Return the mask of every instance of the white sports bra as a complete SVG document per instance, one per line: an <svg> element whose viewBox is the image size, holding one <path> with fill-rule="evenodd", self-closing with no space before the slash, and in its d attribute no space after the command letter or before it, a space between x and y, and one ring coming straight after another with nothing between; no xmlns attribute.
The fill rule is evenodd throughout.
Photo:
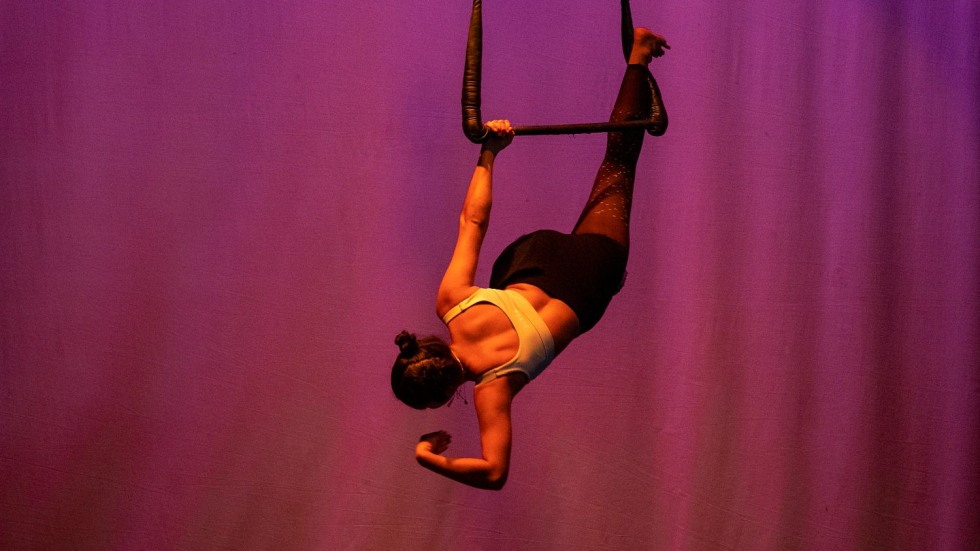
<svg viewBox="0 0 980 551"><path fill-rule="evenodd" d="M443 321L448 325L450 321L470 307L479 303L490 303L496 306L505 314L517 333L518 337L518 350L515 356L506 363L483 373L475 384L479 385L510 373L523 373L530 381L537 377L554 359L554 341L549 329L529 301L516 291L481 288L449 310L443 317Z"/></svg>

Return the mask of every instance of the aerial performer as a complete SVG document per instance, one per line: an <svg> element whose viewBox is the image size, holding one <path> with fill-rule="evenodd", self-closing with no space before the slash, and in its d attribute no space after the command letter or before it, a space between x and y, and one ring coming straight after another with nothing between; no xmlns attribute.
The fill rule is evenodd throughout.
<svg viewBox="0 0 980 551"><path fill-rule="evenodd" d="M473 401L479 427L482 457L451 457L444 455L452 438L444 430L423 435L415 448L416 461L427 469L461 483L484 489L501 489L507 480L512 442L511 407L514 398L576 338L594 327L624 283L629 246L629 223L635 172L645 132L660 136L666 130L667 118L657 85L649 70L649 63L670 48L664 38L644 28L632 28L627 1L623 0L623 43L628 63L609 122L561 127L512 127L508 120L494 120L468 129L467 136L481 143L480 154L463 203L454 252L436 293L436 312L448 328L448 341L434 335L420 338L404 330L394 340L400 350L391 372L391 386L397 398L415 409L438 408L450 403L463 384L474 382ZM488 288L477 287L474 278L491 211L494 161L518 134L591 132L608 131L605 153L584 208L570 233L541 229L515 239L494 261ZM467 115L467 81L464 85L464 129ZM472 57L474 29L471 24L468 59ZM476 82L477 121L480 93Z"/></svg>

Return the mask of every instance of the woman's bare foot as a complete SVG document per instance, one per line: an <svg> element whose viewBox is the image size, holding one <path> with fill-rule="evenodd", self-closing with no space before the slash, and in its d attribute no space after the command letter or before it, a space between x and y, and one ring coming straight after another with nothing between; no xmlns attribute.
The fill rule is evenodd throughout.
<svg viewBox="0 0 980 551"><path fill-rule="evenodd" d="M662 57L665 53L665 49L671 48L663 37L652 32L648 29L640 27L634 28L634 40L629 61L630 64L641 64L645 66L649 64L654 57Z"/></svg>

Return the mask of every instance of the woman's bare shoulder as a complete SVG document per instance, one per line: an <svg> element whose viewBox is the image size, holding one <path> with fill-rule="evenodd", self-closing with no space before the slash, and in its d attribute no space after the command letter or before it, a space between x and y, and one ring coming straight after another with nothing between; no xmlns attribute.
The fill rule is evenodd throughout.
<svg viewBox="0 0 980 551"><path fill-rule="evenodd" d="M520 374L514 373L497 378L474 387L474 405L478 412L482 410L490 411L501 408L509 408L511 401L528 383L527 377Z"/></svg>
<svg viewBox="0 0 980 551"><path fill-rule="evenodd" d="M451 287L447 288L441 287L437 293L436 302L436 312L441 320L451 309L470 296L480 288L476 286L459 286L457 287Z"/></svg>

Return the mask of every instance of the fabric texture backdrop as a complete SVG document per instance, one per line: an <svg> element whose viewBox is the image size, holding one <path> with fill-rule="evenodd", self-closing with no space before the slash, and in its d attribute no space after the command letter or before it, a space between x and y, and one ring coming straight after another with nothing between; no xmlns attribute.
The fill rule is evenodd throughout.
<svg viewBox="0 0 980 551"><path fill-rule="evenodd" d="M653 65L671 117L667 135L644 142L634 206L628 283L597 328L577 341L516 400L512 474L502 492L483 492L452 483L417 466L412 455L418 435L441 428L454 434L453 454L479 454L472 405L418 413L394 400L387 382L399 329L441 334L433 297L454 242L457 213L478 153L460 131L459 100L469 1L403 2L38 0L0 5L0 549L977 549L980 493L980 303L980 9L975 1L634 0L633 19L666 35L673 48ZM484 115L524 124L605 121L622 75L617 2L486 1ZM497 162L494 216L478 276L485 285L491 259L510 239L539 227L571 229L601 158L604 136L518 138Z"/></svg>

